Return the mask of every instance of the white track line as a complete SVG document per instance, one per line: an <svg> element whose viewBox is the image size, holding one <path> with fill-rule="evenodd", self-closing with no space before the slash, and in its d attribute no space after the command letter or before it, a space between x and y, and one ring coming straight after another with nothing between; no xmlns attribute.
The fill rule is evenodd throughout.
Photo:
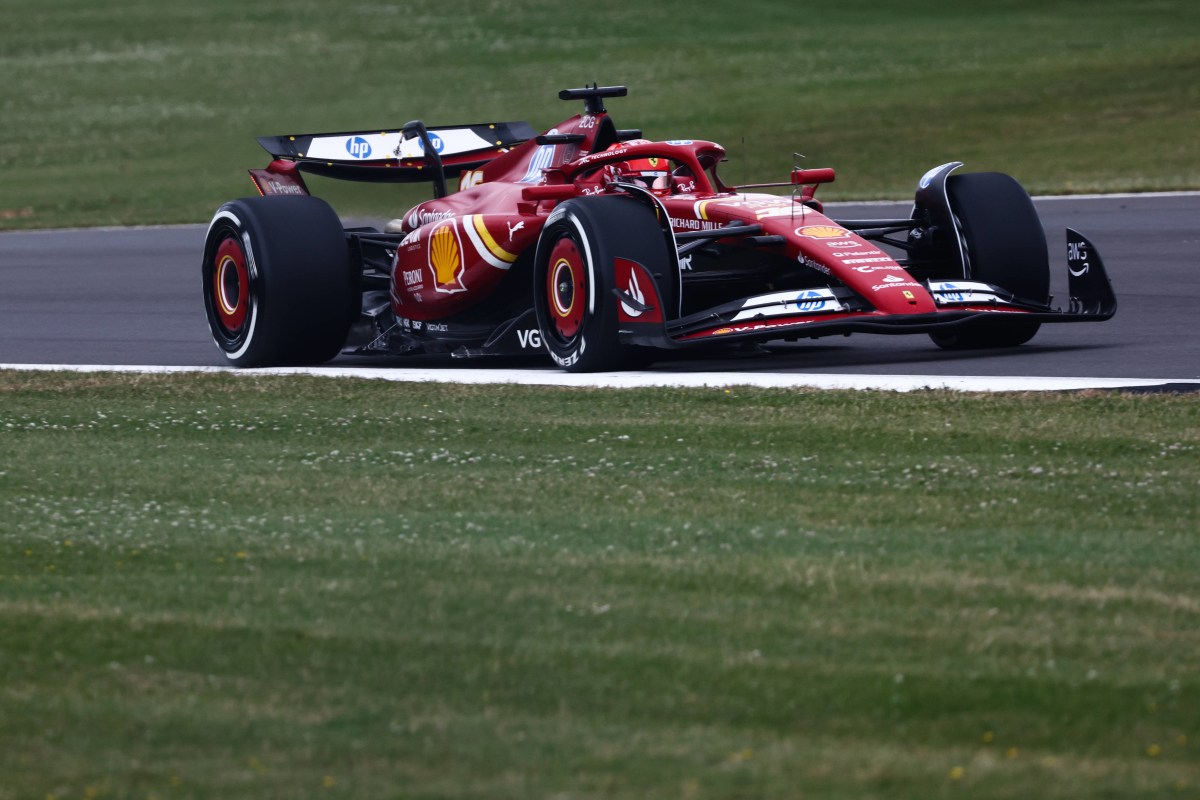
<svg viewBox="0 0 1200 800"><path fill-rule="evenodd" d="M969 392L1048 391L1150 387L1171 383L1200 385L1200 380L1043 377L825 374L799 373L721 372L694 373L632 372L573 374L553 370L509 369L326 367L267 368L241 370L219 367L36 364L0 364L0 369L11 370L137 373L141 374L216 373L246 376L283 375L304 375L320 377L373 379L403 382L432 382L470 384L504 384L606 388L751 386L765 388L796 388L909 391L928 389L944 389Z"/></svg>
<svg viewBox="0 0 1200 800"><path fill-rule="evenodd" d="M83 227L75 228L25 229L0 230L0 235L19 234L37 234L83 232L119 232L141 230L198 228L203 227L208 223L179 223L175 224ZM1033 201L1054 200L1093 200L1186 197L1200 196L1200 191L1164 191L1162 192L1144 192L1101 194L1072 194L1033 196ZM846 200L825 202L823 206L831 208L846 206L885 206L912 203L912 197L892 200Z"/></svg>
<svg viewBox="0 0 1200 800"><path fill-rule="evenodd" d="M1070 194L1034 196L1031 198L1036 201L1045 200L1095 200L1185 197L1200 196L1200 191L1189 191L1133 192L1122 193Z"/></svg>
<svg viewBox="0 0 1200 800"><path fill-rule="evenodd" d="M1158 192L1096 194L1071 194L1031 196L1033 201L1088 200L1148 199L1157 198L1190 197L1200 197L1200 191L1164 191ZM824 202L824 206L829 208L849 206L888 206L893 205L912 204L912 197L894 200L845 200Z"/></svg>
<svg viewBox="0 0 1200 800"><path fill-rule="evenodd" d="M196 229L205 228L209 223L178 223L174 224L156 224L117 226L76 227L37 229L17 229L0 231L0 235L19 234L55 234L66 233L123 232L149 230Z"/></svg>

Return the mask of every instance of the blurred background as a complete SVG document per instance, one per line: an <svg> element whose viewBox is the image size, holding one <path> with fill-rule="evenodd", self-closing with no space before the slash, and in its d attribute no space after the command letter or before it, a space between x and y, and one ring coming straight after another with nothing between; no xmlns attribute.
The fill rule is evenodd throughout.
<svg viewBox="0 0 1200 800"><path fill-rule="evenodd" d="M628 85L629 96L607 104L618 127L641 127L649 138L704 138L724 143L730 154L722 175L735 182L785 179L795 150L808 156L806 167L836 167L839 179L819 193L825 199L908 198L924 170L949 160L964 160L967 169L1011 172L1034 194L1200 188L1200 4L1167 1L903 2L840 0L836 3L690 0L578 3L544 0L453 0L358 4L351 2L5 0L0 37L0 228L205 222L222 201L254 192L245 170L270 161L254 140L256 135L394 128L418 117L430 125L525 120L541 131L581 109L556 99L557 90L592 82ZM429 195L429 187L340 184L312 179L312 188L345 215L392 217Z"/></svg>

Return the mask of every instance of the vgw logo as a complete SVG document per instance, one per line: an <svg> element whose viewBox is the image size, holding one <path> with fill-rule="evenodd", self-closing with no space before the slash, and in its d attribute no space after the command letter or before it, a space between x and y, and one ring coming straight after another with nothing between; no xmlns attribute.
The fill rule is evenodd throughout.
<svg viewBox="0 0 1200 800"><path fill-rule="evenodd" d="M521 349L532 348L536 349L542 347L542 341L539 329L530 329L528 330L517 330L517 336Z"/></svg>
<svg viewBox="0 0 1200 800"><path fill-rule="evenodd" d="M363 137L353 137L347 140L346 147L347 151L353 158L362 159L369 158L372 152L370 144Z"/></svg>

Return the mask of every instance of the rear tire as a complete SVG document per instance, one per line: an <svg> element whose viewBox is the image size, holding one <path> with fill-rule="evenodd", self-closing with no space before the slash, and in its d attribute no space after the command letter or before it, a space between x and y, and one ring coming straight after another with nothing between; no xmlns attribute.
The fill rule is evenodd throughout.
<svg viewBox="0 0 1200 800"><path fill-rule="evenodd" d="M1014 178L1001 173L969 173L948 178L946 184L947 193L964 241L971 279L999 286L1024 299L1044 304L1049 302L1050 274L1046 239L1038 214L1028 194ZM1040 323L986 324L982 323L930 335L935 344L944 349L967 349L1017 346L1029 341L1039 331Z"/></svg>
<svg viewBox="0 0 1200 800"><path fill-rule="evenodd" d="M349 255L340 221L328 204L315 197L272 196L245 198L225 204L213 218L206 240L202 273L205 308L214 341L231 366L246 367L324 363L336 356L345 342L351 322L359 310L359 287L350 268Z"/></svg>
<svg viewBox="0 0 1200 800"><path fill-rule="evenodd" d="M618 302L612 291L616 286L615 258L629 259L646 267L652 273L665 271L671 256L654 212L633 198L616 195L572 199L555 208L539 239L534 266L534 305L543 342L555 362L568 372L594 372L645 368L660 355L654 348L620 344L618 329Z"/></svg>

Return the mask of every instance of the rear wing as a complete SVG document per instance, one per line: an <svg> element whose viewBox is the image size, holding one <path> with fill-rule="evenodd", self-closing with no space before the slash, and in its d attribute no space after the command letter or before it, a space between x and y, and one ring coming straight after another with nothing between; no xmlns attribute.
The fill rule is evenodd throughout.
<svg viewBox="0 0 1200 800"><path fill-rule="evenodd" d="M390 183L425 182L434 180L433 170L429 169L420 137L405 138L403 129L258 137L257 141L277 161L292 161L300 171L342 180ZM507 150L536 136L536 132L525 122L502 122L498 123L437 127L428 130L428 138L441 160L446 175L453 176L486 163Z"/></svg>

